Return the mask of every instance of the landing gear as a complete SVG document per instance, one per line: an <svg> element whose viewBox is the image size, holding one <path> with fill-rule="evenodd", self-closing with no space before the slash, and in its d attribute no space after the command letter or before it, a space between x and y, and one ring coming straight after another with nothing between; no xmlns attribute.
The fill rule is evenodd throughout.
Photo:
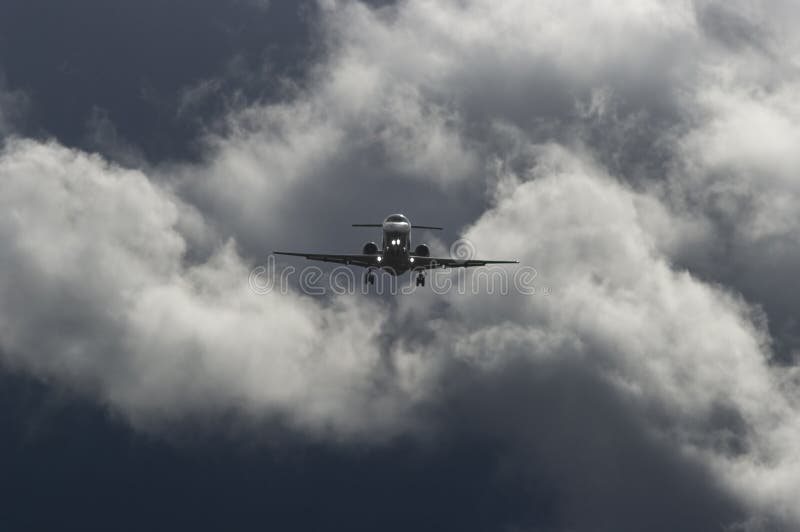
<svg viewBox="0 0 800 532"><path fill-rule="evenodd" d="M365 284L374 285L375 283L376 278L374 273L372 269L368 269L365 274L365 276L364 280Z"/></svg>
<svg viewBox="0 0 800 532"><path fill-rule="evenodd" d="M421 272L417 275L416 280L416 286L420 286L424 287L425 285L425 278L424 274Z"/></svg>

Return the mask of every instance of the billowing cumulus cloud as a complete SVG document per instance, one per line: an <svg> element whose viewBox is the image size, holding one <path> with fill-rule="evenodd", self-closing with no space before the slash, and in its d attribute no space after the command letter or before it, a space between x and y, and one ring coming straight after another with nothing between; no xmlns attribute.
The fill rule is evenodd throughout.
<svg viewBox="0 0 800 532"><path fill-rule="evenodd" d="M780 359L795 360L798 347L797 302L787 289L800 262L795 236L798 228L797 209L800 193L796 177L799 168L794 146L799 133L795 101L800 87L793 81L767 93L758 88L754 94L745 87L724 88L717 86L705 89L698 94L697 126L678 141L675 166L668 178L669 195L678 211L683 211L687 217L702 216L710 229L702 240L679 248L675 256L703 274L735 286L754 302L764 305L768 312Z"/></svg>
<svg viewBox="0 0 800 532"><path fill-rule="evenodd" d="M456 321L463 339L455 353L479 364L502 364L505 352L525 352L543 365L572 358L627 397L650 430L674 444L684 453L702 458L749 499L758 502L795 518L791 493L796 492L798 450L795 444L800 428L794 372L769 366L770 350L760 311L723 287L703 283L687 271L672 269L668 258L659 252L643 221L659 208L651 198L635 193L585 164L566 163L565 167L520 185L472 228L468 235L494 253L508 254L512 249L524 250L523 261L537 264L555 290L550 296L520 297L499 306L460 305ZM508 227L521 223L530 229L525 235L515 234Z"/></svg>
<svg viewBox="0 0 800 532"><path fill-rule="evenodd" d="M489 440L499 448L500 475L520 475L538 498L537 477L547 479L542 499L557 501L545 520L508 526L579 530L790 529L800 521L794 502L800 476L798 389L792 351L798 348L797 304L788 288L800 257L796 245L798 198L796 38L787 22L797 12L791 2L440 2L413 0L376 8L356 2L322 2L317 16L324 53L301 86L283 101L240 105L207 137L201 162L160 164L134 171L53 142L10 139L0 155L0 291L6 304L0 318L0 346L5 364L73 387L124 414L134 426L158 432L187 420L212 421L233 414L253 435L288 429L304 437L376 443L398 435ZM388 212L412 209L415 220L447 224L470 240L482 257L515 257L538 270L536 293L436 295L429 290L390 300L358 295L311 298L294 291L256 295L247 284L250 268L269 249L356 250L367 236L343 234L349 222L375 222Z"/></svg>

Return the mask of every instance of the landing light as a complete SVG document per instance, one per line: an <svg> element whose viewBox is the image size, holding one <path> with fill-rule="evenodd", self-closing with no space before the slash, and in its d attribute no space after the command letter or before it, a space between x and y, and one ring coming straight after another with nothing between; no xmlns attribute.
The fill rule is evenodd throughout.
<svg viewBox="0 0 800 532"><path fill-rule="evenodd" d="M381 262L382 261L382 257L380 256L378 256L377 259L378 262Z"/></svg>
<svg viewBox="0 0 800 532"><path fill-rule="evenodd" d="M414 258L412 257L409 259L412 264L414 262Z"/></svg>

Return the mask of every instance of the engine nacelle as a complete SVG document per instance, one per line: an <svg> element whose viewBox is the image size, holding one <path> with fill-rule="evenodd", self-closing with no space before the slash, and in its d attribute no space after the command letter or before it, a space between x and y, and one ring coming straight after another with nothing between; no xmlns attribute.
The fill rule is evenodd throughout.
<svg viewBox="0 0 800 532"><path fill-rule="evenodd" d="M419 244L415 249L414 255L422 257L429 257L430 255L430 250L428 246L424 244Z"/></svg>
<svg viewBox="0 0 800 532"><path fill-rule="evenodd" d="M367 242L363 247L363 254L368 255L374 255L378 254L379 249L376 243L372 242Z"/></svg>

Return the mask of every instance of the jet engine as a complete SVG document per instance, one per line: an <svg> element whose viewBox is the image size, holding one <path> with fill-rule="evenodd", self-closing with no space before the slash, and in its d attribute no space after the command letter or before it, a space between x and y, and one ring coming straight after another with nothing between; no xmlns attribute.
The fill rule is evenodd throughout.
<svg viewBox="0 0 800 532"><path fill-rule="evenodd" d="M366 255L374 255L378 253L379 249L376 243L372 242L368 242L364 245L363 250L363 254Z"/></svg>
<svg viewBox="0 0 800 532"><path fill-rule="evenodd" d="M420 245L416 246L414 254L417 256L424 257L429 257L430 255L430 251L428 246L424 244L418 244Z"/></svg>

